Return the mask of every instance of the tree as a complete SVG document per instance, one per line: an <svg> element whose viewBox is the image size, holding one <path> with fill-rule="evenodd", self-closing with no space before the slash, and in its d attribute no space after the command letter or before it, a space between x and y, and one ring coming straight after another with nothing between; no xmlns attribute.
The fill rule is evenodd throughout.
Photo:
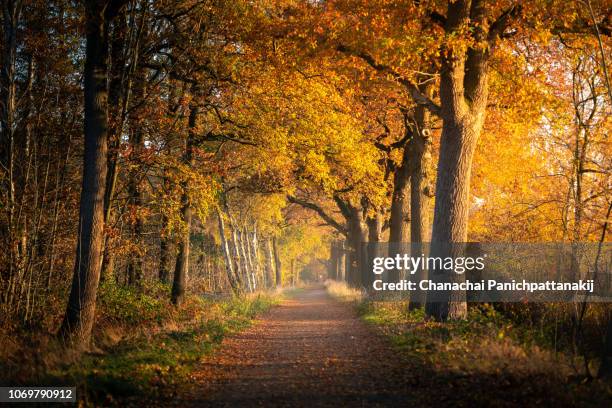
<svg viewBox="0 0 612 408"><path fill-rule="evenodd" d="M103 253L104 231L104 199L107 168L108 116L108 91L107 87L108 73L107 63L108 43L108 24L117 14L126 1L122 0L104 1L89 0L85 2L86 16L86 57L84 71L84 85L85 119L84 126L85 148L83 159L83 174L79 216L79 231L73 280L65 316L60 331L60 336L77 348L88 347L94 321L97 293Z"/></svg>

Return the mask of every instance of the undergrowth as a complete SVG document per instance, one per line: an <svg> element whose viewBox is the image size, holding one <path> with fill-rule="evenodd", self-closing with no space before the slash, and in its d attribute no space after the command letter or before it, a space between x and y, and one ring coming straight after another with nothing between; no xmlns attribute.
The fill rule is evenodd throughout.
<svg viewBox="0 0 612 408"><path fill-rule="evenodd" d="M281 299L280 292L263 292L242 297L230 297L222 299L209 299L198 296L188 296L181 308L174 308L167 300L162 300L168 292L168 286L158 284L137 290L112 284L103 284L100 289L93 350L87 354L73 355L63 349L52 334L21 333L16 337L29 340L11 346L11 353L0 352L0 382L12 385L64 385L77 387L77 395L84 405L121 405L120 401L131 398L156 398L173 393L177 385L185 382L198 362L207 355L228 335L244 329L249 326L255 316L265 311Z"/></svg>
<svg viewBox="0 0 612 408"><path fill-rule="evenodd" d="M346 287L344 283L335 282L328 285L329 294L339 299L353 302L363 320L385 334L406 361L407 367L420 370L431 378L444 379L454 386L469 387L475 385L491 388L491 392L503 395L506 391L508 398L528 399L539 392L571 405L596 406L612 399L612 388L610 384L598 381L587 381L581 373L582 357L572 355L567 328L568 305L536 305L537 315L527 313L527 305L497 305L485 304L471 305L466 319L440 322L427 318L423 308L409 310L407 301L379 301L357 296L357 291ZM593 307L587 316L585 325L600 317L601 311L598 307Z"/></svg>

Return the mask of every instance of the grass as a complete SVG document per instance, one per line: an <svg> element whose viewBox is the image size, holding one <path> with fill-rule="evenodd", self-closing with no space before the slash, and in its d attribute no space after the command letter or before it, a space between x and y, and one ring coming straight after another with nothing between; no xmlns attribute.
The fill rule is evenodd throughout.
<svg viewBox="0 0 612 408"><path fill-rule="evenodd" d="M191 295L180 309L173 308L167 301L161 301L156 291L165 291L165 287L157 286L143 291L133 291L125 288L101 287L96 329L94 336L96 347L94 352L78 356L67 354L51 336L44 341L34 339L21 345L20 358L16 356L1 360L0 367L2 381L10 384L63 385L77 386L77 394L84 405L120 405L125 398L156 398L171 395L180 384L188 381L190 374L200 361L214 350L226 336L244 329L251 325L255 317L280 301L282 292L264 292L243 297L235 297L219 300L213 300Z"/></svg>
<svg viewBox="0 0 612 408"><path fill-rule="evenodd" d="M357 289L351 288L344 283L332 280L328 280L324 283L329 294L336 299L341 301L350 302L359 302L363 300L363 293Z"/></svg>

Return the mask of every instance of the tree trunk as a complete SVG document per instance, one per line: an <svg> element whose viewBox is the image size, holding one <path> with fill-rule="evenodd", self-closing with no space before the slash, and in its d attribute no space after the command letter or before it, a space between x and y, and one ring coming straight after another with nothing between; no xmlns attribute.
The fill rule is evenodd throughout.
<svg viewBox="0 0 612 408"><path fill-rule="evenodd" d="M133 171L129 173L128 192L132 206L132 211L136 211L136 218L132 227L132 236L133 244L136 244L139 248L144 246L145 244L142 240L144 221L139 213L143 204L142 192L138 174ZM130 256L127 268L128 284L137 286L142 283L143 275L143 259L141 255L138 251L134 251ZM133 153L137 155L141 154L144 146L144 139L142 130L138 129L132 129L130 136L130 142L132 145Z"/></svg>
<svg viewBox="0 0 612 408"><path fill-rule="evenodd" d="M275 276L274 263L274 257L272 243L272 239L268 238L265 245L265 261L266 283L266 287L269 288L273 287L275 284L275 279L274 274Z"/></svg>
<svg viewBox="0 0 612 408"><path fill-rule="evenodd" d="M427 248L422 244L430 241L429 209L432 193L430 165L432 160L431 125L430 112L422 106L418 106L415 110L415 129L407 147L411 159L409 163L411 188L410 186L411 203L410 208L411 213L410 232L411 241L410 248L415 257L427 253ZM417 291L410 297L409 306L410 310L422 307L425 303L426 299L423 291ZM426 270L418 269L410 278L416 282L426 278ZM429 98L432 93L432 86L428 86L421 89Z"/></svg>
<svg viewBox="0 0 612 408"><path fill-rule="evenodd" d="M347 281L346 280L346 248L345 250L346 245L344 240L340 242L338 252L339 250L339 257L337 267L338 267L337 276L338 281L343 282Z"/></svg>
<svg viewBox="0 0 612 408"><path fill-rule="evenodd" d="M181 183L183 192L182 195L182 217L185 224L185 228L182 235L179 239L178 247L178 251L175 268L171 296L172 303L178 306L183 302L185 294L187 276L189 269L190 241L190 237L192 218L192 210L189 195L189 182L186 180ZM199 108L194 101L190 108L188 123L188 135L185 142L183 161L191 169L194 163L193 155L193 151L196 135L196 123L199 112Z"/></svg>
<svg viewBox="0 0 612 408"><path fill-rule="evenodd" d="M159 278L160 282L165 283L169 283L170 271L171 257L170 240L166 237L161 236L160 241L160 247L159 270Z"/></svg>
<svg viewBox="0 0 612 408"><path fill-rule="evenodd" d="M394 184L392 196L391 211L389 223L389 242L391 245L410 241L409 231L409 187L410 173L409 164L411 160L409 148L405 146L401 164L394 173L394 177L393 182Z"/></svg>
<svg viewBox="0 0 612 408"><path fill-rule="evenodd" d="M246 279L248 291L251 293L253 292L253 288L251 278L251 271L248 261L244 243L244 235L242 230L236 227L236 242L237 250L239 254L239 260L241 264L241 269L243 272L244 279Z"/></svg>
<svg viewBox="0 0 612 408"><path fill-rule="evenodd" d="M241 294L241 288L240 283L237 277L229 247L225 234L225 227L222 214L218 209L217 211L218 223L219 227L219 231L224 258L227 277L233 292L236 294Z"/></svg>
<svg viewBox="0 0 612 408"><path fill-rule="evenodd" d="M124 18L118 18L114 26L110 48L110 55L111 61L109 87L109 135L108 168L105 185L104 209L105 217L105 225L109 225L112 213L112 203L115 193L119 171L119 151L130 91L129 84L126 90L122 85L126 69L124 48L126 44L127 25ZM105 238L101 277L102 281L109 278L114 274L114 267L115 259L113 238L107 235Z"/></svg>
<svg viewBox="0 0 612 408"><path fill-rule="evenodd" d="M59 334L75 347L81 348L89 345L94 320L97 294L102 259L104 239L104 199L107 168L108 99L107 80L108 23L105 18L105 10L96 2L88 2L86 6L87 10L86 35L86 56L84 72L84 100L85 104L83 182L80 202L79 227L74 274L66 312Z"/></svg>
<svg viewBox="0 0 612 408"><path fill-rule="evenodd" d="M448 3L446 31L452 34L460 32L467 23L471 25L475 46L466 49L460 48L444 50L445 56L442 62L440 78L441 117L443 121L437 177L431 253L435 257L462 256L463 245L450 245L467 242L467 233L471 168L474 151L484 122L488 95L488 62L491 48L498 34L489 32L485 23L487 16L483 0L475 0L471 2L457 1ZM468 314L464 291L450 292L437 302L428 302L426 309L427 314L440 320L462 318ZM432 271L429 277L433 280L449 280L453 282L463 282L466 276L452 272Z"/></svg>
<svg viewBox="0 0 612 408"><path fill-rule="evenodd" d="M348 239L351 250L349 257L349 275L347 280L349 285L353 287L363 287L362 274L362 269L364 254L364 246L367 241L367 228L363 220L360 209L353 207L350 208L351 215L348 221L349 230L348 233Z"/></svg>
<svg viewBox="0 0 612 408"><path fill-rule="evenodd" d="M369 291L371 291L374 278L373 272L373 260L380 255L380 243L382 231L382 216L376 213L373 217L368 217L367 222L368 235L367 244L367 263L362 266L361 271L362 272L361 277L362 285Z"/></svg>
<svg viewBox="0 0 612 408"><path fill-rule="evenodd" d="M473 153L480 130L481 124L469 117L457 122L448 120L444 120L436 190L436 201L434 215L431 252L433 257L452 257L461 256L460 245L448 245L452 243L465 243L467 239L467 230L471 168ZM428 304L427 313L439 319L444 320L448 318L463 318L467 312L467 306L465 300L465 292L451 292L446 300ZM444 274L434 271L430 277L434 280L447 279L456 282L461 282L465 280L465 276L454 273Z"/></svg>
<svg viewBox="0 0 612 408"><path fill-rule="evenodd" d="M261 282L263 288L267 287L266 286L265 277L261 269L261 261L259 251L259 247L257 235L257 230L256 226L254 226L251 239L252 251L251 249L252 254L254 270L256 281Z"/></svg>
<svg viewBox="0 0 612 408"><path fill-rule="evenodd" d="M276 287L279 288L282 286L282 268L280 256L278 248L277 241L276 237L274 237L272 241L274 254L275 267L276 275Z"/></svg>
<svg viewBox="0 0 612 408"><path fill-rule="evenodd" d="M231 251L235 274L242 288L246 288L248 291L248 285L244 279L245 277L239 247L238 239L238 234L233 222L231 216L229 216L229 211L225 210L228 214L230 231L232 239L230 247Z"/></svg>
<svg viewBox="0 0 612 408"><path fill-rule="evenodd" d="M330 256L328 270L328 278L332 280L337 280L338 264L339 259L338 254L338 244L335 240L330 243Z"/></svg>

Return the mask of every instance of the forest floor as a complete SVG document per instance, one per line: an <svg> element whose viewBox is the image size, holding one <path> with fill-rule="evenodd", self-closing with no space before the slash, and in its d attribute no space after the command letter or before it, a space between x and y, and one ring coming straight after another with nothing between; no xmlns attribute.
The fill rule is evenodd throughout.
<svg viewBox="0 0 612 408"><path fill-rule="evenodd" d="M498 407L533 406L607 406L609 395L589 391L575 392L575 387L562 381L546 367L541 370L523 370L509 366L492 370L456 370L447 365L431 364L399 347L379 326L365 323L352 303L335 300L322 287L299 291L263 316L251 327L225 339L221 347L201 363L193 372L189 384L185 384L171 401L165 401L163 405L188 406L406 406L494 406Z"/></svg>

